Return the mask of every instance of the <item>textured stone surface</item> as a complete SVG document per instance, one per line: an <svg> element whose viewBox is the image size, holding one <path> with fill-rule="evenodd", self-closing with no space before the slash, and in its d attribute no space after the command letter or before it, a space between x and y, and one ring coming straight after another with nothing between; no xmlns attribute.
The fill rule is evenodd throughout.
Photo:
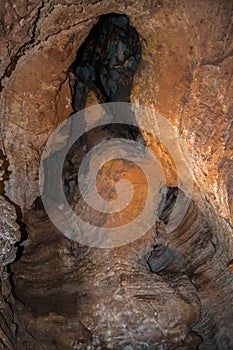
<svg viewBox="0 0 233 350"><path fill-rule="evenodd" d="M16 222L16 216L15 207L2 197L0 197L0 264L5 266L11 263L15 260L17 248L16 249L15 244L20 240L20 235L19 228Z"/></svg>
<svg viewBox="0 0 233 350"><path fill-rule="evenodd" d="M15 208L12 204L8 203L4 197L0 196L0 349L14 349L15 345L15 337L16 325L14 321L14 316L12 312L11 301L12 301L11 290L11 286L9 280L9 275L6 270L5 266L11 263L15 260L17 248L16 249L15 245L20 239L20 234L18 225L16 223L16 215Z"/></svg>
<svg viewBox="0 0 233 350"><path fill-rule="evenodd" d="M232 210L231 187L227 184L232 175L232 75L233 71L232 12L232 3L228 1L214 3L207 1L202 4L198 1L184 2L178 1L169 5L164 2L162 8L145 23L136 19L134 23L141 36L143 49L143 60L136 80L137 88L133 95L132 100L155 110L176 125L191 157L196 182L201 189L205 198L214 203L220 215L232 221Z"/></svg>
<svg viewBox="0 0 233 350"><path fill-rule="evenodd" d="M9 304L6 300L6 297L9 296L11 288L9 284L9 279L8 281L9 276L3 272L1 268L0 291L1 289L0 304L0 326L1 324L0 333L0 348L3 349L11 350L15 348L16 344L15 333L16 329L16 325L13 320L12 310ZM7 295L6 293L7 290Z"/></svg>
<svg viewBox="0 0 233 350"><path fill-rule="evenodd" d="M215 3L194 1L187 3L181 1L171 3L165 1L160 3L147 4L134 2L125 3L124 12L130 15L132 23L138 30L143 48L143 60L135 82L137 87L131 101L151 107L177 125L191 155L197 183L210 201L215 205L224 218L230 219L232 211L232 195L230 187L232 168L232 147L231 143L232 107L231 95L232 87L232 25L231 21L232 3L228 1ZM48 135L71 112L70 97L66 72L69 65L73 62L77 49L92 26L98 14L122 10L122 4L113 2L77 3L77 4L50 2L26 5L12 5L7 0L2 8L5 35L2 40L7 41L12 62L16 61L17 45L21 45L20 57L15 69L11 69L11 80L7 79L8 72L2 83L5 87L2 94L1 109L5 140L4 145L11 164L12 174L8 191L12 199L24 207L30 205L38 192L37 180L40 155ZM17 36L21 21L27 25L31 20L34 24L30 41L23 26L20 42ZM25 191L22 186L16 186L20 178L27 179L27 187L31 191ZM9 34L10 20L15 24ZM2 67L10 60L4 56ZM11 140L16 138L18 142L13 145Z"/></svg>
<svg viewBox="0 0 233 350"><path fill-rule="evenodd" d="M142 47L142 59L135 79L131 98L132 102L151 108L173 123L180 133L192 161L195 183L194 199L184 222L167 238L164 223L160 222L155 230L133 245L112 251L86 250L75 246L63 238L51 225L43 212L28 212L27 217L29 235L23 258L14 266L17 292L27 306L17 305L20 345L21 349L82 349L82 342L96 348L106 346L92 339L92 334L116 348L115 336L125 334L127 342L132 343L132 333L137 342L147 342L150 337L156 344L169 342L168 348L195 349L200 340L190 329L203 336L204 343L198 347L202 350L232 349L232 264L233 252L232 241L233 209L232 172L233 168L232 145L233 35L232 23L233 3L228 0L204 1L199 0L125 1L78 1L62 0L40 1L13 1L3 0L0 7L1 107L1 147L9 159L11 175L6 187L7 194L25 213L39 194L38 183L38 171L41 153L50 133L72 112L68 73L68 68L74 61L77 50L101 14L119 12L129 15L130 22L138 31ZM140 264L139 260L151 256L154 243L164 246L168 243L181 259L182 275L170 277L169 271L175 271L172 262L160 275L150 272L148 264ZM13 314L5 299L12 291L5 274L2 285L0 317L2 348L15 349L12 324ZM2 244L6 253L18 237L18 233L4 237ZM176 186L174 179L175 171L171 162L166 158L163 166L172 171L167 185ZM7 211L2 214L3 221L13 214L12 207L4 202L2 208ZM157 147L157 141L144 134L148 144ZM14 258L4 254L4 263L9 262ZM117 296L111 309L108 305L113 296ZM99 303L105 315L93 307ZM186 260L190 271L182 269ZM154 303L159 310L158 315L154 315ZM167 152L160 147L160 156ZM144 320L146 327L137 327ZM123 305L128 313L124 316Z"/></svg>
<svg viewBox="0 0 233 350"><path fill-rule="evenodd" d="M24 307L19 314L20 334L19 341L24 338L25 332L28 338L27 346L31 349L49 346L49 342L56 342L57 348L68 347L80 338L85 340L79 342L88 345L88 338L85 339L85 332L89 332L89 344L93 336L98 336L103 347L114 348L123 348L128 344L140 349L143 343L148 344L148 348L163 345L170 349L176 349L189 342L190 349L195 349L195 344L200 342L200 338L190 333L193 325L199 321L201 304L195 286L185 272L180 271L171 278L167 280L163 277L150 273L145 258L150 253L153 244L157 241L155 228L142 238L133 243L123 247L112 249L92 249L71 243L55 230L44 212L31 210L28 214L27 223L30 237L21 261L13 267L15 278L17 297L24 303ZM65 336L57 337L55 332L58 320L63 324L67 317L75 329L69 331L69 339ZM34 340L30 340L28 332L32 334ZM47 331L48 323L51 330ZM80 330L80 324L85 328Z"/></svg>
<svg viewBox="0 0 233 350"><path fill-rule="evenodd" d="M83 247L64 238L53 226L43 210L32 210L28 212L26 222L30 239L25 244L25 251L19 263L13 266L16 286L15 293L24 306L16 304L17 323L19 324L18 347L33 349L75 348L76 345L84 349L93 343L93 338L98 337L101 348L126 349L128 343L135 349L159 349L163 347L169 349L195 349L199 343L201 349L231 349L233 340L231 334L232 306L231 291L232 275L226 267L226 253L222 244L216 240L216 231L192 201L186 215L178 227L171 233L166 232L165 218L143 237L128 245L113 249L94 249ZM167 259L167 250L173 251L172 259ZM63 330L64 334L57 335L58 324ZM164 254L165 265L160 263ZM158 253L159 247L168 247L162 250ZM169 216L168 206L165 217ZM154 269L159 263L161 268ZM182 201L175 210L179 210Z"/></svg>

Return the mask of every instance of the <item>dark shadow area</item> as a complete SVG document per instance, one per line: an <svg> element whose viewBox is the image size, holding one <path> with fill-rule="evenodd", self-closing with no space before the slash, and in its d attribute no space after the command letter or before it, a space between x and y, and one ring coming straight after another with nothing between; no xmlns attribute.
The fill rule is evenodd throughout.
<svg viewBox="0 0 233 350"><path fill-rule="evenodd" d="M91 89L95 93L100 103L107 102L129 102L133 79L135 73L141 56L141 47L136 29L130 26L128 17L124 15L112 14L101 16L97 24L93 27L85 41L78 50L75 62L71 65L70 70L72 73L72 78L70 82L73 98L72 103L74 111L78 111L84 109L88 93Z"/></svg>

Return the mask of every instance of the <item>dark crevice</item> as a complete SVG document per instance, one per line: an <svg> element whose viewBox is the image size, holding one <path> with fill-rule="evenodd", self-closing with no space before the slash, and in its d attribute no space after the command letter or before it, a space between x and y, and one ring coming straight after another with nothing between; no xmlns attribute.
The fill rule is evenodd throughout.
<svg viewBox="0 0 233 350"><path fill-rule="evenodd" d="M168 222L170 217L176 203L176 200L178 195L178 191L179 191L178 187L166 187L162 189L161 188L162 200L159 205L158 210L158 215L159 219L163 221L166 225Z"/></svg>
<svg viewBox="0 0 233 350"><path fill-rule="evenodd" d="M15 320L15 311L13 306L10 300L9 295L8 297L4 297L4 300L5 302L8 306L11 312L11 322L15 327L15 336L17 336L17 332L19 327L19 325ZM12 280L11 276L11 272L9 270L9 264L6 268L6 270L8 274L9 281L11 286L11 293L14 299L16 299L15 296L15 294L12 288L14 286L14 282Z"/></svg>
<svg viewBox="0 0 233 350"><path fill-rule="evenodd" d="M84 42L79 49L77 55L75 62L70 66L71 76L70 83L73 99L72 104L74 111L78 111L84 108L89 91L93 91L96 95L100 102L129 102L134 75L137 69L141 54L141 47L138 35L136 29L130 26L128 17L124 15L114 14L108 14L100 17L99 21L92 29Z"/></svg>
<svg viewBox="0 0 233 350"><path fill-rule="evenodd" d="M230 51L230 52L222 56L211 60L205 59L202 60L200 64L200 66L209 65L217 66L222 63L225 59L233 56L233 50Z"/></svg>
<svg viewBox="0 0 233 350"><path fill-rule="evenodd" d="M35 200L32 206L32 209L35 210L45 210L44 207L43 202L41 196L38 196Z"/></svg>

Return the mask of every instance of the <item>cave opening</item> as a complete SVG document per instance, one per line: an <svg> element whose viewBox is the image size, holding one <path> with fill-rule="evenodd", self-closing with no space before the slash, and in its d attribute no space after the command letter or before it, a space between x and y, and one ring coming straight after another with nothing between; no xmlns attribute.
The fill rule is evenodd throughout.
<svg viewBox="0 0 233 350"><path fill-rule="evenodd" d="M126 15L116 14L115 13L101 16L96 25L91 30L88 36L77 52L77 57L69 69L72 73L71 86L73 98L72 103L74 111L78 111L85 107L87 97L90 90L94 92L101 103L106 102L130 102L130 95L132 87L134 75L137 69L141 56L141 47L138 34L135 28L130 25L129 19Z"/></svg>

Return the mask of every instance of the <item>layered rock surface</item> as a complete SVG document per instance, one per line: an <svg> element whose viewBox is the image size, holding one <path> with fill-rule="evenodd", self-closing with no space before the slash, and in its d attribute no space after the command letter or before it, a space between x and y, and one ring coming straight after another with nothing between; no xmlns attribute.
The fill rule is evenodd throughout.
<svg viewBox="0 0 233 350"><path fill-rule="evenodd" d="M68 240L56 230L43 210L30 210L27 215L27 225L29 236L23 256L18 263L13 266L16 287L15 292L20 301L16 308L17 321L19 325L18 346L30 349L47 349L91 348L129 349L128 347L135 349L196 349L199 344L199 349L230 349L232 345L231 327L232 317L232 302L231 293L232 273L226 268L225 255L221 243L216 240L216 231L192 202L184 218L178 227L172 233L167 233L165 221L169 214L168 205L162 220L158 221L155 227L140 239L128 245L112 249L98 249L81 246ZM182 203L178 203L175 210L179 210Z"/></svg>
<svg viewBox="0 0 233 350"><path fill-rule="evenodd" d="M27 349L60 348L75 348L74 344L79 343L80 348L87 348L88 344L92 346L93 339L98 338L102 348L127 348L127 344L139 349L156 349L160 346L171 349L184 348L195 349L197 344L201 342L201 338L191 331L193 325L198 323L201 310L201 303L195 286L190 279L193 271L188 272L178 267L176 261L171 279L151 273L147 264L147 257L153 249L153 245L163 238L154 228L142 238L128 245L113 249L93 249L75 244L64 238L52 225L45 212L41 210L36 211L30 210L27 217L27 225L29 232L29 239L20 262L13 267L16 287L15 292L20 301L24 304L17 313L19 317L19 347L26 334L27 341L23 343ZM202 244L204 253L199 255L200 264L213 255L210 237L206 237L206 244ZM204 223L199 220L199 227L192 229L197 235ZM186 241L192 234L186 231L182 240ZM57 329L61 325L62 332L58 336ZM197 266L191 254L189 259Z"/></svg>

